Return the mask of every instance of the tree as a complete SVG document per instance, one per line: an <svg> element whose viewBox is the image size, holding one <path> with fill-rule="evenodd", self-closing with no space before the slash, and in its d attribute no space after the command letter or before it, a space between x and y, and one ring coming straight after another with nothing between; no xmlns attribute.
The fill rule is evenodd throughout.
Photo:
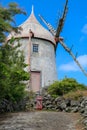
<svg viewBox="0 0 87 130"><path fill-rule="evenodd" d="M18 14L26 14L23 10L18 7L18 4L14 3L9 3L8 8L2 7L0 4L0 43L3 42L5 42L6 34L12 31L15 31L17 34L19 32L20 28L16 27L16 22L15 24L14 16Z"/></svg>
<svg viewBox="0 0 87 130"><path fill-rule="evenodd" d="M11 100L13 102L17 102L23 98L25 93L24 88L25 90L25 84L21 81L28 80L29 80L29 73L25 72L24 69L26 66L25 62L24 64L24 59L23 52L19 50L20 45L18 40L18 44L14 46L13 44L15 40L13 37L9 42L2 46L0 46L0 101L2 101L4 99ZM9 8L2 8L4 7L0 6L0 43L3 42L5 42L6 35L13 30L14 30L17 34L19 30L20 29L11 23L15 23L14 18L15 15L20 14L25 14L25 12L20 9L16 3L10 3L8 7Z"/></svg>
<svg viewBox="0 0 87 130"><path fill-rule="evenodd" d="M78 83L75 79L71 78L64 78L64 79L60 81L56 81L51 85L48 87L48 93L49 93L54 96L56 97L59 96L64 96L62 95L66 94L70 92L73 92L79 90L86 90L86 89L85 85Z"/></svg>
<svg viewBox="0 0 87 130"><path fill-rule="evenodd" d="M0 66L0 88L1 92L0 99L1 99L5 98L9 100L18 101L23 98L25 91L24 92L25 88L25 84L20 81L28 80L29 78L29 73L25 72L24 69L27 65L24 63L24 59L23 52L17 48L21 46L19 44L14 47L11 45L6 44L5 46L0 47L1 48L0 51L0 61L1 59Z"/></svg>

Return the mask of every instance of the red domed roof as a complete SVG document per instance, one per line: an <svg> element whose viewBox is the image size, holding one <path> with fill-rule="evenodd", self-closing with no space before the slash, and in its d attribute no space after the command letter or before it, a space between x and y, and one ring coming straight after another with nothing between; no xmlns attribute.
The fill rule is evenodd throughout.
<svg viewBox="0 0 87 130"><path fill-rule="evenodd" d="M15 38L22 37L29 37L29 30L32 29L30 30L34 33L34 37L37 38L44 39L50 41L54 44L56 44L54 38L51 33L42 26L37 20L33 12L33 9L31 13L31 14L27 20L18 27L21 27L22 29L19 34L12 32L11 33L7 38L8 41L13 35Z"/></svg>

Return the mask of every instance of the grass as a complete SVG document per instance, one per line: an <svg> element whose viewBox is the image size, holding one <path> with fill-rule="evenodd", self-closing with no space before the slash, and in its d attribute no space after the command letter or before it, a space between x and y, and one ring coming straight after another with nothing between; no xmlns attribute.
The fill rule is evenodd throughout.
<svg viewBox="0 0 87 130"><path fill-rule="evenodd" d="M64 95L63 97L65 98L69 98L77 100L82 97L86 97L87 95L87 90L78 90L74 92L69 92L69 93Z"/></svg>

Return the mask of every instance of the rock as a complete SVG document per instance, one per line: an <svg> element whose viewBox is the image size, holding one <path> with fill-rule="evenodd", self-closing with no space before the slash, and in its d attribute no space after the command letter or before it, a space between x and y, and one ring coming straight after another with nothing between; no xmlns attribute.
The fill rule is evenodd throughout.
<svg viewBox="0 0 87 130"><path fill-rule="evenodd" d="M85 102L83 100L80 105L82 109L83 108L85 107Z"/></svg>
<svg viewBox="0 0 87 130"><path fill-rule="evenodd" d="M60 109L61 110L65 110L66 108L66 103L64 101L62 104L61 102Z"/></svg>
<svg viewBox="0 0 87 130"><path fill-rule="evenodd" d="M48 100L44 103L47 105L52 104L52 102Z"/></svg>
<svg viewBox="0 0 87 130"><path fill-rule="evenodd" d="M71 99L65 99L65 102L67 107L71 106Z"/></svg>
<svg viewBox="0 0 87 130"><path fill-rule="evenodd" d="M86 118L83 122L85 125L86 127L87 125L87 120Z"/></svg>
<svg viewBox="0 0 87 130"><path fill-rule="evenodd" d="M78 106L74 107L73 106L71 111L74 112L78 112Z"/></svg>
<svg viewBox="0 0 87 130"><path fill-rule="evenodd" d="M71 107L79 106L80 103L78 101L72 100L71 101Z"/></svg>
<svg viewBox="0 0 87 130"><path fill-rule="evenodd" d="M70 107L66 107L65 112L71 112L71 108Z"/></svg>
<svg viewBox="0 0 87 130"><path fill-rule="evenodd" d="M80 113L84 113L85 109L84 108L80 108L79 111Z"/></svg>
<svg viewBox="0 0 87 130"><path fill-rule="evenodd" d="M47 105L46 108L51 110L52 109L54 108L53 105Z"/></svg>

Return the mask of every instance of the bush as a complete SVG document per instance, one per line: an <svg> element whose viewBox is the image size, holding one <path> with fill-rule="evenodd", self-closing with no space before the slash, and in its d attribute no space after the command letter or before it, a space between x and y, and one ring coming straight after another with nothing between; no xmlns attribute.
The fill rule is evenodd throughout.
<svg viewBox="0 0 87 130"><path fill-rule="evenodd" d="M10 43L0 47L0 93L1 91L0 96L0 102L4 99L6 99L12 102L17 102L22 99L25 95L25 88L26 86L23 81L28 80L29 80L29 75L30 77L29 73L24 71L25 66L27 66L24 62L24 57L23 52L19 50L20 45L19 44L14 46L14 47L10 45L13 45L9 42Z"/></svg>
<svg viewBox="0 0 87 130"><path fill-rule="evenodd" d="M52 95L53 97L62 96L65 94L69 93L70 92L74 92L80 90L86 90L87 88L82 84L78 83L75 79L71 78L64 78L64 79L60 81L56 81L51 85L48 87L48 93Z"/></svg>

